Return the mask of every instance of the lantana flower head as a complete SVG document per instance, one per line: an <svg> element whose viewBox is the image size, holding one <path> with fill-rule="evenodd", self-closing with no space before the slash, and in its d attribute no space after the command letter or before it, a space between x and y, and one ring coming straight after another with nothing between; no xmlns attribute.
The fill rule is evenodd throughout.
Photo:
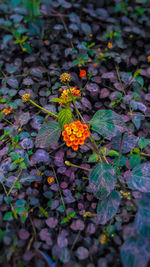
<svg viewBox="0 0 150 267"><path fill-rule="evenodd" d="M75 86L74 88L72 88L64 90L63 91L60 97L62 100L67 100L68 97L70 93L74 96L76 96L80 97L81 96L80 91L81 90L77 90ZM61 107L62 105L62 103L58 103L60 104Z"/></svg>
<svg viewBox="0 0 150 267"><path fill-rule="evenodd" d="M31 95L29 94L23 94L22 97L22 102L24 102L24 103L28 101L29 100Z"/></svg>
<svg viewBox="0 0 150 267"><path fill-rule="evenodd" d="M3 113L6 115L10 114L13 109L14 108L8 108L10 109L5 109L4 108Z"/></svg>
<svg viewBox="0 0 150 267"><path fill-rule="evenodd" d="M80 70L80 77L83 78L86 76L86 70Z"/></svg>
<svg viewBox="0 0 150 267"><path fill-rule="evenodd" d="M80 121L76 121L69 124L66 124L64 127L65 130L62 133L63 139L68 147L72 147L73 150L78 150L79 146L80 145L84 145L85 141L86 138L89 137L90 134L88 130L88 126L86 124L82 124Z"/></svg>
<svg viewBox="0 0 150 267"><path fill-rule="evenodd" d="M60 79L61 83L64 83L65 84L71 80L71 75L67 73L64 73L60 75Z"/></svg>

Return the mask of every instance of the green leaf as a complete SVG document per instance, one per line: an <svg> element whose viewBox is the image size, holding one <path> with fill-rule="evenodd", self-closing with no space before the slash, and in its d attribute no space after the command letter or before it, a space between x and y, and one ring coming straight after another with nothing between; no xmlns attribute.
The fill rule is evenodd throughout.
<svg viewBox="0 0 150 267"><path fill-rule="evenodd" d="M68 216L69 214L69 217L73 218L76 214L76 212L72 211L70 212L69 212Z"/></svg>
<svg viewBox="0 0 150 267"><path fill-rule="evenodd" d="M16 201L15 206L18 207L22 207L26 204L26 200L22 199L20 199Z"/></svg>
<svg viewBox="0 0 150 267"><path fill-rule="evenodd" d="M91 163L97 162L99 158L98 154L94 153L93 154L89 156L88 162Z"/></svg>
<svg viewBox="0 0 150 267"><path fill-rule="evenodd" d="M23 161L19 166L21 167L19 168L25 169L28 167L26 165Z"/></svg>
<svg viewBox="0 0 150 267"><path fill-rule="evenodd" d="M60 103L66 103L66 101L61 99L62 98L54 98L50 99L51 102Z"/></svg>
<svg viewBox="0 0 150 267"><path fill-rule="evenodd" d="M111 138L125 131L125 125L123 119L118 114L111 110L98 110L93 117L90 122L91 125L93 130L97 132L102 136Z"/></svg>
<svg viewBox="0 0 150 267"><path fill-rule="evenodd" d="M130 165L132 169L141 163L141 159L140 155L136 154L132 154L131 156L130 154L130 160L129 158Z"/></svg>
<svg viewBox="0 0 150 267"><path fill-rule="evenodd" d="M141 70L142 72L142 69L138 69L138 70L134 72L133 76L135 79L137 75L140 74Z"/></svg>
<svg viewBox="0 0 150 267"><path fill-rule="evenodd" d="M21 214L25 211L25 207L18 207L17 209L16 207L16 212L17 214Z"/></svg>
<svg viewBox="0 0 150 267"><path fill-rule="evenodd" d="M137 236L133 236L126 240L121 248L121 258L123 266L124 267L146 267L148 263L150 255L150 251L149 240L141 237L142 236L135 235Z"/></svg>
<svg viewBox="0 0 150 267"><path fill-rule="evenodd" d="M38 135L36 137L36 142L35 140L36 146L37 147L41 147L39 146L46 147L50 146L57 142L59 138L61 133L61 129L59 123L54 121L50 121L52 122L49 122L42 126L38 133Z"/></svg>
<svg viewBox="0 0 150 267"><path fill-rule="evenodd" d="M23 48L25 48L27 53L29 53L30 54L32 50L30 44L26 43L24 43L23 46Z"/></svg>
<svg viewBox="0 0 150 267"><path fill-rule="evenodd" d="M4 232L0 229L0 241L2 241L4 236Z"/></svg>
<svg viewBox="0 0 150 267"><path fill-rule="evenodd" d="M16 152L11 152L10 155L11 157L14 161L19 160L19 154Z"/></svg>
<svg viewBox="0 0 150 267"><path fill-rule="evenodd" d="M119 156L119 153L117 151L113 150L109 150L107 153L108 156Z"/></svg>
<svg viewBox="0 0 150 267"><path fill-rule="evenodd" d="M89 181L90 187L96 197L100 199L105 199L111 192L114 188L116 184L116 176L115 169L109 164L105 164L101 162L95 165L95 166L92 170L89 177Z"/></svg>
<svg viewBox="0 0 150 267"><path fill-rule="evenodd" d="M67 218L63 218L61 221L61 223L65 223L69 221L69 219Z"/></svg>
<svg viewBox="0 0 150 267"><path fill-rule="evenodd" d="M3 220L6 220L4 221L12 219L13 215L12 216L12 212L6 212L3 218Z"/></svg>
<svg viewBox="0 0 150 267"><path fill-rule="evenodd" d="M130 174L128 184L129 188L133 190L139 190L141 192L150 193L150 163L143 163L134 168Z"/></svg>
<svg viewBox="0 0 150 267"><path fill-rule="evenodd" d="M98 203L97 210L98 216L98 220L100 224L105 224L116 214L119 207L121 198L119 192L117 191L112 191L110 195L105 199L103 200L99 200Z"/></svg>
<svg viewBox="0 0 150 267"><path fill-rule="evenodd" d="M143 88L144 84L144 79L140 76L138 76L134 79L136 79L136 83L137 81Z"/></svg>
<svg viewBox="0 0 150 267"><path fill-rule="evenodd" d="M141 149L145 148L146 146L150 146L150 139L147 139L143 137L141 137L138 141L138 145L140 148Z"/></svg>
<svg viewBox="0 0 150 267"><path fill-rule="evenodd" d="M70 109L71 108L65 108L61 110L58 115L58 122L62 128L63 129L65 124L68 124L72 122L72 113Z"/></svg>
<svg viewBox="0 0 150 267"><path fill-rule="evenodd" d="M146 238L149 238L150 236L150 208L149 210L150 204L150 194L143 194L142 200L141 198L139 202L138 200L138 213L137 211L136 216L134 221L134 225L136 229L137 233Z"/></svg>
<svg viewBox="0 0 150 267"><path fill-rule="evenodd" d="M75 66L79 64L79 61L78 60L74 60L72 63L72 66Z"/></svg>

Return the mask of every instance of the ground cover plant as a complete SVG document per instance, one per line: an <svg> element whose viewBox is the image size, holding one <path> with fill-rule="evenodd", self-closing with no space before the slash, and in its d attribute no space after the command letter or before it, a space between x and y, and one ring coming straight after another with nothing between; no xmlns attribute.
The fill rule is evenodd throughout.
<svg viewBox="0 0 150 267"><path fill-rule="evenodd" d="M83 266L91 267L100 266L123 266L128 267L149 266L150 262L150 147L150 87L149 83L150 73L150 36L149 32L150 22L150 4L147 0L125 1L114 0L106 1L97 1L33 0L0 0L0 51L0 147L0 266L5 267L40 266L64 266L68 267Z"/></svg>

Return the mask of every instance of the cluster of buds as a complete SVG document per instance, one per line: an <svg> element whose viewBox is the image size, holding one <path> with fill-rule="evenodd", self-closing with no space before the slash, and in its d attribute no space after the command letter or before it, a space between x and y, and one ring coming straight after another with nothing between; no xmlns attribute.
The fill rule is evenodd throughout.
<svg viewBox="0 0 150 267"><path fill-rule="evenodd" d="M60 75L60 79L61 83L64 83L65 84L71 80L71 75L67 73L64 73Z"/></svg>
<svg viewBox="0 0 150 267"><path fill-rule="evenodd" d="M90 134L88 130L88 126L86 124L82 124L80 121L76 121L69 124L66 124L64 127L65 130L62 133L63 139L68 147L72 147L73 150L78 150L79 146L80 145L84 145L85 141L86 138L89 137Z"/></svg>
<svg viewBox="0 0 150 267"><path fill-rule="evenodd" d="M23 94L22 97L22 102L26 103L24 102L26 102L30 99L31 95L29 94Z"/></svg>
<svg viewBox="0 0 150 267"><path fill-rule="evenodd" d="M128 199L126 200L131 200L131 196L130 192L124 192L122 189L120 192L122 197Z"/></svg>
<svg viewBox="0 0 150 267"><path fill-rule="evenodd" d="M73 96L77 96L80 97L81 96L80 91L81 90L77 90L75 86L74 88L72 88L64 90L63 91L60 97L62 100L67 100L67 99L69 95L69 93L73 95ZM62 105L62 103L58 103L60 104L61 107Z"/></svg>
<svg viewBox="0 0 150 267"><path fill-rule="evenodd" d="M10 109L5 109L4 108L3 113L6 115L10 114L13 109L14 108L8 108Z"/></svg>

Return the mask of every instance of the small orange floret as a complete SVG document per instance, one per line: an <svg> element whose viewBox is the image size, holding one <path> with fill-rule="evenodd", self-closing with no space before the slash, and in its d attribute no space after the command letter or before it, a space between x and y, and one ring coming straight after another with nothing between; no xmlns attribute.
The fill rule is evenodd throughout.
<svg viewBox="0 0 150 267"><path fill-rule="evenodd" d="M86 75L86 70L80 70L80 75L78 75L82 78L84 78Z"/></svg>
<svg viewBox="0 0 150 267"><path fill-rule="evenodd" d="M47 180L47 181L50 185L54 180L54 178L52 177L48 177Z"/></svg>
<svg viewBox="0 0 150 267"><path fill-rule="evenodd" d="M38 185L35 181L34 183L34 187L37 188L38 186Z"/></svg>
<svg viewBox="0 0 150 267"><path fill-rule="evenodd" d="M73 150L78 150L79 146L80 145L84 145L85 140L90 134L88 130L88 126L85 124L83 124L79 121L75 121L71 123L64 126L64 130L65 129L62 133L63 139L68 147L72 147Z"/></svg>
<svg viewBox="0 0 150 267"><path fill-rule="evenodd" d="M63 91L60 97L62 100L67 101L67 100L69 96L69 94L72 94L74 96L79 96L80 98L81 95L80 90L75 89L78 87L76 86L74 87L69 89L63 90ZM60 102L60 104L59 102L60 106L64 105Z"/></svg>
<svg viewBox="0 0 150 267"><path fill-rule="evenodd" d="M105 55L102 53L100 53L100 56L103 57Z"/></svg>
<svg viewBox="0 0 150 267"><path fill-rule="evenodd" d="M10 109L5 109L4 108L3 113L6 115L10 114L13 109L14 108L8 108Z"/></svg>
<svg viewBox="0 0 150 267"><path fill-rule="evenodd" d="M93 63L93 66L97 67L98 65L98 63Z"/></svg>
<svg viewBox="0 0 150 267"><path fill-rule="evenodd" d="M72 145L72 149L76 151L77 149L78 151L78 145Z"/></svg>
<svg viewBox="0 0 150 267"><path fill-rule="evenodd" d="M106 242L106 236L107 235L103 234L100 239L100 243L103 244L107 243Z"/></svg>
<svg viewBox="0 0 150 267"><path fill-rule="evenodd" d="M110 42L109 41L107 46L110 50L112 47L112 43Z"/></svg>
<svg viewBox="0 0 150 267"><path fill-rule="evenodd" d="M149 64L150 62L150 54L147 58L148 62Z"/></svg>

